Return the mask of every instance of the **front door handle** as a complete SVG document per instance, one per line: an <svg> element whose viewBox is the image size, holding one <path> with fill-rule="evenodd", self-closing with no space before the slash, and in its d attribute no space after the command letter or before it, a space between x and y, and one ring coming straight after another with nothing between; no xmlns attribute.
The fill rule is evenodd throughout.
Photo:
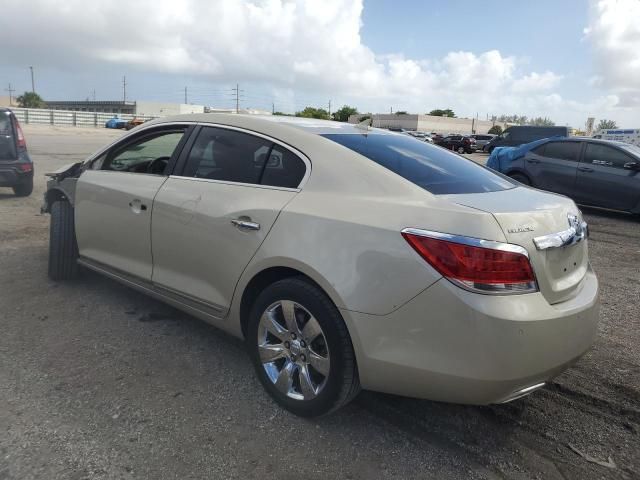
<svg viewBox="0 0 640 480"><path fill-rule="evenodd" d="M595 171L591 168L582 166L577 168L579 169L577 170L584 172L591 172Z"/></svg>
<svg viewBox="0 0 640 480"><path fill-rule="evenodd" d="M540 163L540 160L536 159L532 159L531 158L527 159L527 162L532 163L536 163L534 164Z"/></svg>
<svg viewBox="0 0 640 480"><path fill-rule="evenodd" d="M249 230L253 230L255 231L260 230L260 224L252 221L249 217L239 217L241 218L231 220L231 223L235 226L240 229Z"/></svg>

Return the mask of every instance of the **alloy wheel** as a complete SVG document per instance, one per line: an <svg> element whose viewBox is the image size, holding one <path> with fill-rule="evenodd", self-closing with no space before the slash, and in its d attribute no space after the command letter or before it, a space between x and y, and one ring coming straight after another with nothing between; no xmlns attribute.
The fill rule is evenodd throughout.
<svg viewBox="0 0 640 480"><path fill-rule="evenodd" d="M262 365L269 379L279 392L294 400L311 400L317 397L326 385L330 369L330 357L328 344L320 324L306 308L300 304L289 300L280 300L270 305L261 316L258 327L258 351Z"/></svg>

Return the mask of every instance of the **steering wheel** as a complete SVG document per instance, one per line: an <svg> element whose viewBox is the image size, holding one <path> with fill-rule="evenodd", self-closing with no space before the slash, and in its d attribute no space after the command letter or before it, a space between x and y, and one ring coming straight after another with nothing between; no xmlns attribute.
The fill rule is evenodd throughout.
<svg viewBox="0 0 640 480"><path fill-rule="evenodd" d="M153 160L148 164L147 169L147 173L156 174L162 174L168 164L170 157L168 156L162 156L164 157L159 157Z"/></svg>

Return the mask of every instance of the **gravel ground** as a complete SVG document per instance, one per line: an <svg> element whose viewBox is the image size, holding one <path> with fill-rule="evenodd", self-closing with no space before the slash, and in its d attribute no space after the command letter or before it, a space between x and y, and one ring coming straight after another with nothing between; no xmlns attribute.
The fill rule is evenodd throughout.
<svg viewBox="0 0 640 480"><path fill-rule="evenodd" d="M77 282L56 284L47 279L48 216L39 215L45 172L80 159L122 133L116 131L28 126L24 129L37 172L35 193L25 200L13 197L10 190L0 190L0 479L265 478L397 478L640 479L640 221L624 215L585 211L591 230L591 259L601 283L602 315L597 343L585 357L543 390L511 404L487 407L458 406L364 392L350 406L331 416L315 420L299 419L278 408L260 388L241 342L201 322L95 274L86 273ZM475 160L483 162L487 155L473 154Z"/></svg>

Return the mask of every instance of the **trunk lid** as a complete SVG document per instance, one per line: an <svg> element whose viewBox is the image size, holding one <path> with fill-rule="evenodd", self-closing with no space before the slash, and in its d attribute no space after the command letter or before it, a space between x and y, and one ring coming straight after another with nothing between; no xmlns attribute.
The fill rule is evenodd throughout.
<svg viewBox="0 0 640 480"><path fill-rule="evenodd" d="M566 197L529 188L519 187L510 190L482 193L447 195L443 196L455 203L491 213L497 221L505 235L507 242L524 247L528 252L540 290L550 304L565 301L577 295L588 268L587 241L582 241L566 246L556 247L540 250L535 245L534 238L565 231L570 228L569 217L576 214L581 220L581 214L573 201Z"/></svg>

